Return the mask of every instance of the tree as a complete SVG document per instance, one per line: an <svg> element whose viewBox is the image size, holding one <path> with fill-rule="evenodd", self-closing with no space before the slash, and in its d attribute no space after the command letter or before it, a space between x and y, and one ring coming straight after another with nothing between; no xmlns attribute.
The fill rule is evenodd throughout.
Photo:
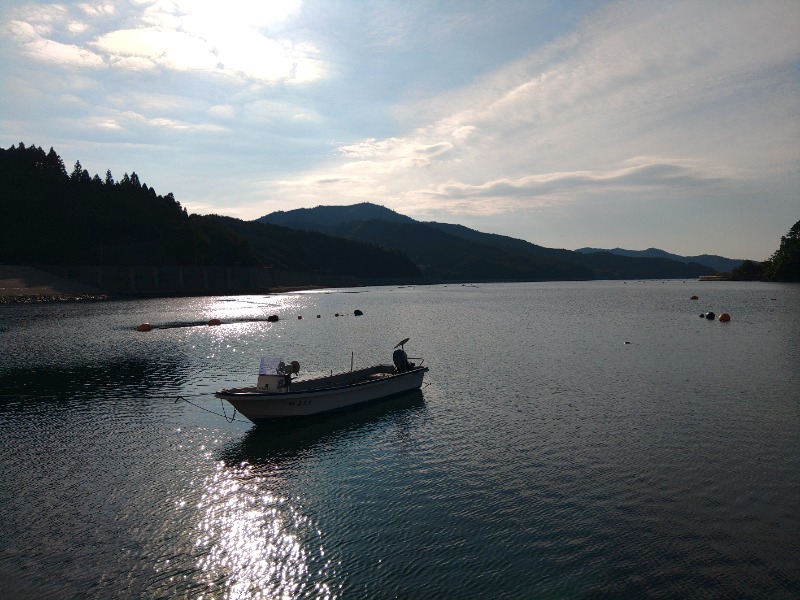
<svg viewBox="0 0 800 600"><path fill-rule="evenodd" d="M83 169L81 164L79 160L75 164L72 172L70 175L70 179L74 182L80 181L82 175Z"/></svg>
<svg viewBox="0 0 800 600"><path fill-rule="evenodd" d="M760 280L764 278L764 263L755 262L750 260L744 260L741 265L733 269L730 273L730 278L734 280Z"/></svg>
<svg viewBox="0 0 800 600"><path fill-rule="evenodd" d="M800 220L792 226L787 234L781 237L780 247L765 264L765 275L768 280L777 281L789 281L796 282L800 281Z"/></svg>
<svg viewBox="0 0 800 600"><path fill-rule="evenodd" d="M105 185L111 186L114 185L114 182L112 174L110 170L110 169L106 171L105 180Z"/></svg>
<svg viewBox="0 0 800 600"><path fill-rule="evenodd" d="M55 152L52 145L47 156L47 163L49 171L53 176L67 178L67 173L64 163L60 156Z"/></svg>

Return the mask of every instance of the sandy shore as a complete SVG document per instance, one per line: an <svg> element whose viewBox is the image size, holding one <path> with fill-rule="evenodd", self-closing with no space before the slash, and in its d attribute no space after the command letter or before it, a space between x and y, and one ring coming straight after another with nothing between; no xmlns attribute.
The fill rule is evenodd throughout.
<svg viewBox="0 0 800 600"><path fill-rule="evenodd" d="M11 265L0 265L0 303L37 302L42 301L63 300L102 299L108 297L102 291L94 287L76 283L31 267Z"/></svg>

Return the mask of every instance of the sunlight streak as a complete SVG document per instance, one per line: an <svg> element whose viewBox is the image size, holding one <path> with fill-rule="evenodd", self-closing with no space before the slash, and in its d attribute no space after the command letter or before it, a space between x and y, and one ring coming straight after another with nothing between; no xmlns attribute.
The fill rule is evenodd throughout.
<svg viewBox="0 0 800 600"><path fill-rule="evenodd" d="M314 589L314 597L330 598L334 596L330 588L313 584L312 580L318 577L311 567L312 559L324 556L321 546L308 544L310 531L318 533L295 500L281 497L267 490L265 478L256 475L247 463L232 467L219 461L215 472L207 477L203 484L204 490L197 507L202 516L197 526L196 548L200 551L197 567L202 573L211 594L221 593L223 598L279 598L298 597Z"/></svg>

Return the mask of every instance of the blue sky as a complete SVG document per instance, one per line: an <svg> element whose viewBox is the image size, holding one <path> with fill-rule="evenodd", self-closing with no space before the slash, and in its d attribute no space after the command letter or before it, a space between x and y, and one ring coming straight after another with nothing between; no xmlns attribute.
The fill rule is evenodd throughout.
<svg viewBox="0 0 800 600"><path fill-rule="evenodd" d="M0 4L0 144L53 146L71 170L77 159L92 174L111 170L116 180L133 171L160 194L172 193L190 212L217 213L251 220L276 210L371 201L421 220L451 222L559 248L590 246L642 249L653 246L681 254L708 253L761 260L768 257L800 214L800 1L708 2L365 1L142 0L50 3L22 0Z"/></svg>

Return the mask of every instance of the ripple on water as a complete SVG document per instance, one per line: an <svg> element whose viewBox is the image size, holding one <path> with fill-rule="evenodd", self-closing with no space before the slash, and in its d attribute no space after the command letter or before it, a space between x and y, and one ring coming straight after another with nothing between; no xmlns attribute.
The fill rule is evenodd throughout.
<svg viewBox="0 0 800 600"><path fill-rule="evenodd" d="M711 308L723 307L735 317L729 325L697 319L693 283L593 283L364 289L360 294L310 294L281 299L186 299L4 309L0 347L0 597L317 597L370 598L487 597L799 597L798 472L800 317L797 287L771 286L764 308L759 285L716 285L701 294ZM431 368L425 391L329 418L262 427L223 420L173 398L190 395L199 407L220 411L218 399L193 395L252 380L262 352L300 359L304 373L344 369L377 356L390 360L392 345L404 337ZM137 323L196 323L219 317L226 325L134 331ZM262 323L267 315L301 310L324 318ZM336 319L325 315L350 314L362 308L365 317Z"/></svg>

